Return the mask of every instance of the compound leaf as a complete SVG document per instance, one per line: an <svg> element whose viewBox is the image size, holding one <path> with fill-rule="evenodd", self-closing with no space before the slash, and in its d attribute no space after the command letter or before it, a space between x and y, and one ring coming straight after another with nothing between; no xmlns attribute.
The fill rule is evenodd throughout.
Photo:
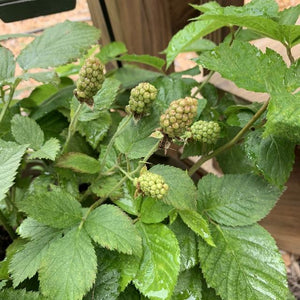
<svg viewBox="0 0 300 300"><path fill-rule="evenodd" d="M0 86L4 85L5 83L9 83L9 80L13 78L14 77L15 69L15 63L13 53L9 50L4 47L0 47Z"/></svg>
<svg viewBox="0 0 300 300"><path fill-rule="evenodd" d="M32 152L29 158L32 159L48 159L54 161L60 149L60 144L57 138L50 138L49 140L44 143L44 144L39 150Z"/></svg>

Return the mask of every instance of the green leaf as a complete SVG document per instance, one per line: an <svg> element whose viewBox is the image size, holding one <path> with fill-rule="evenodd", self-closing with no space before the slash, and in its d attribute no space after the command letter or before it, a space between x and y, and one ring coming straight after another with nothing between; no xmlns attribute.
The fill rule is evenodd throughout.
<svg viewBox="0 0 300 300"><path fill-rule="evenodd" d="M180 218L177 218L169 227L174 233L175 234L179 244L180 250L180 270L181 272L185 270L190 269L197 265L198 264L197 241L197 237L194 232L187 227Z"/></svg>
<svg viewBox="0 0 300 300"><path fill-rule="evenodd" d="M45 71L45 72L27 73L25 73L18 77L21 78L23 80L28 80L33 79L39 82L41 82L47 84L49 83L57 85L60 83L60 80L56 72L52 71Z"/></svg>
<svg viewBox="0 0 300 300"><path fill-rule="evenodd" d="M8 80L14 77L15 69L15 65L14 56L12 52L4 47L0 47L0 86L10 82Z"/></svg>
<svg viewBox="0 0 300 300"><path fill-rule="evenodd" d="M83 295L90 289L96 278L97 260L93 246L86 232L76 228L66 233L64 237L52 243L43 261L39 274L40 287L43 295L54 300L77 300L82 299Z"/></svg>
<svg viewBox="0 0 300 300"><path fill-rule="evenodd" d="M265 54L254 46L246 42L234 41L230 47L228 44L222 44L211 51L208 51L200 55L196 62L200 63L203 67L219 72L224 78L231 80L239 87L258 92L268 92L273 89L283 86L285 74L287 68L281 56L273 50L267 49Z"/></svg>
<svg viewBox="0 0 300 300"><path fill-rule="evenodd" d="M217 294L216 296L216 291L212 288L208 287L206 282L203 277L202 280L202 298L205 300L205 299L212 300L222 300Z"/></svg>
<svg viewBox="0 0 300 300"><path fill-rule="evenodd" d="M247 174L235 175L225 175L220 178L210 174L202 178L198 184L198 209L201 213L205 213L212 219L221 224L232 226L240 226L253 224L266 216L273 207L279 198L281 191L276 187L269 184L263 179L257 176Z"/></svg>
<svg viewBox="0 0 300 300"><path fill-rule="evenodd" d="M31 217L43 224L51 226L55 228L67 228L80 222L82 217L81 206L77 200L70 194L58 188L54 190L50 191L39 191L31 193L26 199L21 201L19 204L20 209L25 212Z"/></svg>
<svg viewBox="0 0 300 300"><path fill-rule="evenodd" d="M275 136L284 137L292 141L299 142L300 140L300 120L298 116L300 115L300 93L295 94L291 94L284 91L280 91L282 92L272 94L271 97L270 102L268 106L267 121L264 135L267 136L271 134Z"/></svg>
<svg viewBox="0 0 300 300"><path fill-rule="evenodd" d="M116 79L122 83L122 87L125 89L132 88L137 85L141 82L149 82L163 75L160 73L147 70L139 68L135 66L130 65L126 65L114 71L111 77Z"/></svg>
<svg viewBox="0 0 300 300"><path fill-rule="evenodd" d="M39 293L35 292L28 292L24 289L20 289L16 290L11 288L7 289L4 289L0 291L0 296L2 299L9 300L14 300L18 299L27 300L42 300L44 299Z"/></svg>
<svg viewBox="0 0 300 300"><path fill-rule="evenodd" d="M258 225L234 228L230 227L216 227L212 228L212 233L217 247L211 247L201 240L199 240L199 258L204 276L209 286L213 287L222 298L231 300L276 299L286 299L288 289L287 287L285 267L280 254L273 239L263 228Z"/></svg>
<svg viewBox="0 0 300 300"><path fill-rule="evenodd" d="M32 238L32 240L25 244L25 246L13 256L9 266L9 272L11 273L13 280L13 286L16 287L23 281L27 278L32 278L36 273L40 267L42 259L44 258L48 250L51 243L61 237L61 233L59 230L49 227L43 225L31 219L27 219L25 226L25 230L26 236L30 235ZM33 231L29 230L31 224ZM27 229L29 231L27 234ZM35 232L37 235L35 236Z"/></svg>
<svg viewBox="0 0 300 300"><path fill-rule="evenodd" d="M117 60L129 62L133 62L145 64L153 67L159 70L161 70L165 62L163 59L153 56L147 55L126 54L125 54L120 57L117 58Z"/></svg>
<svg viewBox="0 0 300 300"><path fill-rule="evenodd" d="M50 138L49 140L45 142L43 146L38 150L33 152L29 157L29 159L48 159L54 161L60 149L60 145L59 141L55 138Z"/></svg>
<svg viewBox="0 0 300 300"><path fill-rule="evenodd" d="M168 45L167 49L164 51L166 52L167 68L169 67L179 53L183 52L185 49L204 36L210 33L223 26L222 22L211 20L204 21L200 21L192 22L187 25L181 30L176 33L172 38Z"/></svg>
<svg viewBox="0 0 300 300"><path fill-rule="evenodd" d="M179 211L180 216L186 225L207 242L207 244L211 246L215 246L215 244L212 238L207 221L198 213L195 211L191 211L185 210L187 211Z"/></svg>
<svg viewBox="0 0 300 300"><path fill-rule="evenodd" d="M22 68L26 70L33 68L43 68L54 67L68 63L80 57L92 44L96 44L100 36L99 32L96 28L92 27L85 23L65 21L65 22L56 25L45 30L43 34L34 39L34 41L27 45L22 51L17 60L17 61Z"/></svg>
<svg viewBox="0 0 300 300"><path fill-rule="evenodd" d="M70 152L60 157L56 165L61 168L65 168L74 170L75 172L93 174L98 173L100 170L100 165L99 161L94 158L83 153L78 153Z"/></svg>
<svg viewBox="0 0 300 300"><path fill-rule="evenodd" d="M127 254L140 253L141 249L141 240L139 235L137 231L133 225L130 218L125 214L117 207L112 205L102 205L91 212L84 224L85 229L94 241L98 243L103 247L110 249L115 249L120 252Z"/></svg>
<svg viewBox="0 0 300 300"><path fill-rule="evenodd" d="M35 35L33 34L19 33L15 33L17 34L10 34L0 35L0 41L8 40L9 39L13 39L21 37L35 37Z"/></svg>
<svg viewBox="0 0 300 300"><path fill-rule="evenodd" d="M12 186L19 166L21 161L22 157L26 151L27 145L18 145L14 143L6 142L0 142L0 154L1 152L0 161L0 200L4 199L6 194L11 186Z"/></svg>
<svg viewBox="0 0 300 300"><path fill-rule="evenodd" d="M144 223L149 223L147 224L155 223L159 223L163 221L164 219L168 217L169 213L173 208L160 200L154 199L150 197L144 197L141 207L140 216L140 220Z"/></svg>
<svg viewBox="0 0 300 300"><path fill-rule="evenodd" d="M124 43L120 42L112 42L102 47L100 53L96 55L101 61L101 62L105 64L115 59L119 55L127 52L127 49Z"/></svg>
<svg viewBox="0 0 300 300"><path fill-rule="evenodd" d="M202 298L202 286L201 281L202 277L199 268L195 268L187 270L186 270L179 274L178 280L172 296L172 300L187 300L191 299L195 300L208 299L206 298Z"/></svg>
<svg viewBox="0 0 300 300"><path fill-rule="evenodd" d="M148 147L153 145L152 142L154 143L153 139L145 141L153 131L157 128L159 123L158 120L159 116L158 116L157 112L154 112L149 116L144 117L137 122L132 118L129 122L124 129L116 139L115 141L115 145L118 150L123 153L132 153L132 157L137 157L137 154L145 154L137 148L137 153L135 153L135 149L134 147L139 145L139 143L143 144L144 143L151 144L146 146L149 152ZM122 122L126 121L125 117L119 125L122 126ZM157 142L157 140L154 141Z"/></svg>
<svg viewBox="0 0 300 300"><path fill-rule="evenodd" d="M81 111L79 118L80 121L90 121L99 118L101 118L102 114L102 112L109 109L112 104L115 100L120 86L120 82L112 78L107 78L104 82L102 87L94 97L94 105L93 109L85 105ZM76 106L80 104L79 103L76 99ZM74 106L74 110L76 109Z"/></svg>
<svg viewBox="0 0 300 300"><path fill-rule="evenodd" d="M138 215L142 199L142 197L134 197L135 192L136 188L131 181L128 181L124 184L123 189L123 193L122 197L114 202L117 205L123 210L129 214L137 216Z"/></svg>
<svg viewBox="0 0 300 300"><path fill-rule="evenodd" d="M19 115L15 115L12 120L11 123L11 130L14 137L16 141L20 144L30 144L30 147L36 150L40 149L42 146L44 142L44 134L39 125L32 119L31 118Z"/></svg>
<svg viewBox="0 0 300 300"><path fill-rule="evenodd" d="M35 120L39 120L40 119L49 113L61 107L69 107L69 103L73 96L73 91L75 87L72 85L61 89L56 93L52 95L40 104L31 112L30 117Z"/></svg>
<svg viewBox="0 0 300 300"><path fill-rule="evenodd" d="M139 270L133 282L142 294L151 298L152 299L168 299L172 294L176 283L180 265L180 250L175 236L171 230L166 226L162 224L155 224L149 225L138 223L137 226L142 236L144 253Z"/></svg>
<svg viewBox="0 0 300 300"><path fill-rule="evenodd" d="M283 137L278 137L271 135L265 138L262 138L263 130L258 130L249 133L243 147L247 148L246 149L247 155L251 160L254 165L255 165L259 172L261 172L268 181L280 187L284 185L288 179L293 167L295 157L294 152L295 144Z"/></svg>
<svg viewBox="0 0 300 300"><path fill-rule="evenodd" d="M160 140L152 137L147 137L144 139L136 141L138 142L133 143L131 149L128 153L128 158L131 159L137 159L145 157L149 152L152 149L159 146Z"/></svg>
<svg viewBox="0 0 300 300"><path fill-rule="evenodd" d="M164 178L165 183L168 184L169 188L167 193L163 199L164 203L171 205L179 210L194 210L196 207L196 203L195 199L196 195L196 190L195 186L193 182L186 172L180 169L171 166L161 165L156 165L150 169L151 172L160 175Z"/></svg>
<svg viewBox="0 0 300 300"><path fill-rule="evenodd" d="M182 52L191 52L195 51L196 52L201 52L211 50L215 48L216 46L216 45L213 41L206 39L203 38L203 39L196 40L196 41L189 45L185 48L184 48Z"/></svg>
<svg viewBox="0 0 300 300"><path fill-rule="evenodd" d="M78 128L77 128L81 135L85 136L87 142L91 145L93 149L96 149L98 145L103 139L107 133L110 127L111 123L111 118L110 114L106 111L102 111L104 112L99 113L98 119L93 120L88 122L78 122Z"/></svg>
<svg viewBox="0 0 300 300"><path fill-rule="evenodd" d="M294 25L297 21L300 14L300 3L299 5L290 7L290 8L284 10L279 12L279 21L278 19L279 24L286 25Z"/></svg>
<svg viewBox="0 0 300 300"><path fill-rule="evenodd" d="M91 191L101 198L109 198L114 200L119 198L122 197L122 188L120 187L117 189L115 188L119 183L122 178L119 174L114 174L110 176L101 177L93 182L91 186Z"/></svg>
<svg viewBox="0 0 300 300"><path fill-rule="evenodd" d="M293 64L292 64L286 73L285 78L285 83L287 86L287 90L290 92L294 92L300 85L300 61L299 59ZM300 8L300 5L299 6Z"/></svg>

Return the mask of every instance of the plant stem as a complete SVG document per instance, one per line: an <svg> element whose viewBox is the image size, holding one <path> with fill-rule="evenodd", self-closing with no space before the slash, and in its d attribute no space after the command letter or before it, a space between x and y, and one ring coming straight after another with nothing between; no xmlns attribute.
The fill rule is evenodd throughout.
<svg viewBox="0 0 300 300"><path fill-rule="evenodd" d="M0 116L0 124L4 118L6 112L9 107L10 104L13 98L14 93L16 86L18 83L15 85L10 87L10 91L9 96L7 101L5 103L4 96L3 94L3 99L4 105L1 111Z"/></svg>
<svg viewBox="0 0 300 300"><path fill-rule="evenodd" d="M65 153L67 149L69 143L72 137L76 131L76 129L78 121L79 116L82 109L84 105L84 102L80 103L75 112L72 118L71 119L70 125L69 125L67 138L65 144L63 148L62 153Z"/></svg>
<svg viewBox="0 0 300 300"><path fill-rule="evenodd" d="M292 54L291 49L288 45L285 45L287 53L289 59L291 64L294 64L295 60Z"/></svg>
<svg viewBox="0 0 300 300"><path fill-rule="evenodd" d="M213 71L211 70L205 79L200 85L197 89L192 95L191 97L194 97L200 92L204 85L208 83L208 82L211 78L215 72L216 71Z"/></svg>
<svg viewBox="0 0 300 300"><path fill-rule="evenodd" d="M5 216L0 209L0 222L8 233L12 239L16 239L17 237L16 233L15 232L8 222Z"/></svg>
<svg viewBox="0 0 300 300"><path fill-rule="evenodd" d="M210 154L202 156L190 169L188 173L190 177L191 176L196 172L203 163L210 159L234 146L259 118L267 108L269 103L268 99L263 105L256 113L252 118L238 133L234 138L227 143L222 146L218 148Z"/></svg>
<svg viewBox="0 0 300 300"><path fill-rule="evenodd" d="M126 116L127 119L122 122L124 123L120 125L117 130L114 134L109 143L106 149L106 151L102 160L100 167L99 175L101 176L101 172L103 169L105 165L107 157L112 148L116 138L117 138L122 131L132 118L131 114L130 116Z"/></svg>

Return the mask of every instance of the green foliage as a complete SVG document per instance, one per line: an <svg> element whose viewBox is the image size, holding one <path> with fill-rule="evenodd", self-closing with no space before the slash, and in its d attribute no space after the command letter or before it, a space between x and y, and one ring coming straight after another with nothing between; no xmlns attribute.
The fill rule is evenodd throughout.
<svg viewBox="0 0 300 300"><path fill-rule="evenodd" d="M45 30L45 32L26 47L22 51L17 60L21 67L25 70L33 68L44 68L53 67L68 63L82 55L90 46L91 44L96 43L100 35L98 30L84 23L66 21L66 22L59 24Z"/></svg>
<svg viewBox="0 0 300 300"><path fill-rule="evenodd" d="M287 287L285 266L273 240L265 230L258 225L251 225L253 226L235 228L229 227L214 226L211 231L217 247L211 247L199 240L199 257L204 276L209 286L213 287L222 298L227 299L285 299L288 291Z"/></svg>
<svg viewBox="0 0 300 300"><path fill-rule="evenodd" d="M203 13L174 35L165 51L168 68L179 52L197 51L196 67L176 73L163 73L164 59L146 55L128 54L126 46L120 42L91 47L99 38L99 30L83 23L64 22L46 30L25 47L17 58L9 49L0 46L0 222L13 240L0 264L0 299L90 300L95 299L147 299L244 300L289 299L285 268L275 243L266 231L256 224L270 212L283 192L295 160L294 147L300 140L299 106L300 64L293 57L293 46L300 42L299 26L294 25L299 14L299 6L279 12L276 0L254 0L242 7L222 6L212 1L193 7ZM208 82L215 71L238 86L253 92L268 93L270 99L264 103L248 103L229 93L225 93ZM279 41L287 51L289 64L275 51L267 49L264 53L248 42L263 37L268 37ZM203 36L223 27L230 27L230 33L218 46ZM202 164L215 157L224 175L220 177L203 173ZM30 78L41 83L24 99L20 99L19 83ZM92 70L81 68L85 61L92 61L101 73L89 76L89 92L83 80ZM154 72L131 65L113 69L117 61L150 65L160 71ZM198 77L205 67L211 71L200 84ZM214 124L217 135L212 138L210 130L203 125ZM145 110L136 109L156 97L155 101ZM15 77L16 61L21 67L21 74ZM195 164L189 157L199 155ZM0 40L12 37L5 35ZM102 71L107 63L107 72Z"/></svg>

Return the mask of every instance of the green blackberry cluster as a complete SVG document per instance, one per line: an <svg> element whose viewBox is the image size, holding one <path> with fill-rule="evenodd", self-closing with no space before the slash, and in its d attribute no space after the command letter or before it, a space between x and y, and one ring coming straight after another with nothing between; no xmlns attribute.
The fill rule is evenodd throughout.
<svg viewBox="0 0 300 300"><path fill-rule="evenodd" d="M80 70L79 74L79 78L77 81L77 87L74 92L77 98L80 102L84 102L88 103L92 102L93 97L101 88L105 78L104 75L104 66L98 58L92 57L94 58L88 58L83 65Z"/></svg>
<svg viewBox="0 0 300 300"><path fill-rule="evenodd" d="M160 118L160 125L163 131L170 137L177 137L181 136L192 123L197 113L198 101L197 99L189 97L172 101L169 107L166 111Z"/></svg>
<svg viewBox="0 0 300 300"><path fill-rule="evenodd" d="M164 181L163 177L157 174L152 173L148 171L146 171L141 174L139 178L136 179L135 183L138 190L142 192L145 196L149 196L153 198L160 199L164 198L163 197L167 192L169 187L168 186Z"/></svg>
<svg viewBox="0 0 300 300"><path fill-rule="evenodd" d="M194 140L209 144L215 144L217 140L219 137L220 131L220 127L218 123L213 121L203 121L201 120L196 122L191 126L191 130L192 136Z"/></svg>
<svg viewBox="0 0 300 300"><path fill-rule="evenodd" d="M143 82L131 90L130 95L129 104L126 108L129 112L140 115L148 112L153 102L156 98L157 94L157 90L154 86L149 83L145 82Z"/></svg>

